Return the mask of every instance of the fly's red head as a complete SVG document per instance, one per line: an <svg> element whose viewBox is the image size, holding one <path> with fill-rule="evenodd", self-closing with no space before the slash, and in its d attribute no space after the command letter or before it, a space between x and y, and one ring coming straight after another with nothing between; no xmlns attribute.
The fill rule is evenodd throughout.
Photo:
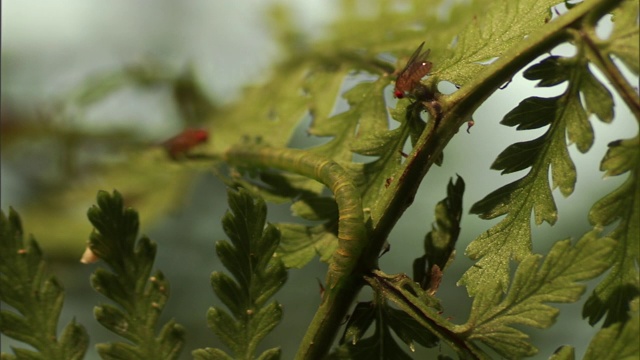
<svg viewBox="0 0 640 360"><path fill-rule="evenodd" d="M403 69L398 75L395 86L394 93L395 98L403 99L408 94L412 94L415 88L420 84L420 80L430 72L432 65L432 63L426 60L430 52L430 48L422 52L424 42L422 42L412 55Z"/></svg>

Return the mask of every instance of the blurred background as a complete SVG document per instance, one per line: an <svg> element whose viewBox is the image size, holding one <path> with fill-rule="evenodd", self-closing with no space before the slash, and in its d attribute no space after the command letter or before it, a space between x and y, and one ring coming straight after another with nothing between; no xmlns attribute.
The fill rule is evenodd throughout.
<svg viewBox="0 0 640 360"><path fill-rule="evenodd" d="M96 73L105 73L128 65L156 59L174 69L189 69L212 109L241 99L243 86L268 78L270 66L279 59L279 49L267 16L276 1L234 1L172 0L88 2L81 0L65 0L53 2L10 0L2 2L1 105L2 116L1 187L1 208L6 212L10 205L21 214L25 231L36 236L52 270L68 290L60 325L66 325L72 318L87 327L93 345L116 339L93 319L92 306L105 301L89 287L89 276L97 265L83 265L78 262L92 228L85 216L99 189L111 191L122 183L140 187L158 186L152 197L136 203L135 192L124 196L141 213L142 231L159 244L156 267L164 272L172 285L172 294L163 319L174 318L189 331L182 358L191 358L190 352L196 348L221 346L204 322L207 309L217 303L209 286L209 274L222 268L214 253L214 242L226 238L219 224L227 208L225 186L209 172L175 163L160 172L157 165L121 173L100 172L107 163L121 161L122 155L112 150L123 144L146 149L179 132L185 124L167 88L153 87L147 91L126 90L105 98L88 112L66 107L61 118L60 103ZM495 125L526 96L549 96L561 93L565 88L539 89L518 75L506 89L498 92L476 112L470 135L461 130L446 150L444 166L431 169L414 203L390 235L391 251L380 259L380 267L387 273L411 272L412 260L423 251L422 239L431 226L435 203L443 198L448 180L458 174L466 180L465 210L497 187L521 177L524 172L502 176L489 168L496 156L511 143L536 137L541 131L516 132L511 128ZM623 103L616 98L615 121L608 125L591 118L596 136L593 148L584 155L571 146L571 155L579 174L575 192L568 200L554 190L560 219L552 229L547 223L534 227L534 252L545 252L557 239L578 238L590 229L586 216L593 203L622 183L624 178L603 178L598 166L609 142L637 133L637 125ZM314 259L305 269L290 271L290 280L277 298L285 307L284 322L265 340L264 348L282 345L284 360L292 357L319 301L317 278L323 279L325 266ZM472 263L463 254L467 244L497 221L483 221L465 211L456 261L446 274L438 294L452 322L464 323L471 304L465 290L454 284ZM535 343L540 346L539 358L547 358L559 345L575 344L579 358L594 331L580 317L580 307L562 305L558 323L548 331L532 331ZM338 14L338 0L278 1L291 10L295 23L308 41L322 37L326 25ZM270 207L269 221L275 222L292 219L287 204ZM451 351L444 349L418 350L415 358ZM14 341L2 335L2 352L9 352ZM553 55L572 54L571 46L554 49ZM601 26L601 36L606 36L612 25L607 18ZM300 144L310 140L302 130L294 141ZM99 358L92 345L86 359ZM75 221L62 222L60 214Z"/></svg>

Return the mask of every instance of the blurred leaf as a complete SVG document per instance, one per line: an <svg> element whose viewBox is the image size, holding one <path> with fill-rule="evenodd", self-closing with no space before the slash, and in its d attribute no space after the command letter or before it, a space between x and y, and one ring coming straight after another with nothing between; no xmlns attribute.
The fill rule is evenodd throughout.
<svg viewBox="0 0 640 360"><path fill-rule="evenodd" d="M146 237L137 238L139 226L138 213L131 208L125 208L122 196L115 190L112 195L102 190L97 197L97 205L91 207L87 215L95 229L91 235L89 246L90 250L108 265L111 271L100 268L95 271L91 278L91 284L95 290L118 304L119 308L107 304L95 307L94 314L99 323L111 331L129 340L131 343L119 342L97 345L98 352L104 359L131 359L150 358L177 359L185 341L185 329L173 320L164 325L160 334L155 334L160 314L166 303L169 295L169 284L160 270L151 277L151 271L155 258L156 244Z"/></svg>
<svg viewBox="0 0 640 360"><path fill-rule="evenodd" d="M26 142L32 145L30 152L44 158L48 171L43 171L41 164L33 178L24 180L39 185L31 187L34 201L28 203L23 214L34 220L35 232L46 234L41 240L54 256L76 258L84 245L84 240L76 236L91 230L86 221L82 221L84 209L92 203L97 188L107 184L118 189L149 219L156 218L175 205L178 200L184 198L184 188L190 184L194 177L193 168L202 170L202 166L169 163L166 154L162 154L161 144L151 143L149 134L153 134L156 129L148 129L143 135L135 134L132 127L114 129L109 118L96 127L94 122L87 122L88 114L103 102L118 92L131 89L148 90L163 88L173 91L175 104L183 118L183 123L201 123L214 113L218 106L206 96L190 68L181 73L159 62L143 61L90 76L52 105L42 107L41 112L40 133L27 132L14 142L18 144ZM33 163L28 158L28 152L21 151L19 145L4 150L15 156L16 167L26 168L23 164Z"/></svg>
<svg viewBox="0 0 640 360"><path fill-rule="evenodd" d="M391 330L408 346L411 352L415 352L414 341L428 347L437 346L438 339L430 333L403 311L392 308L382 299L382 303L372 302L359 303L350 317L344 334L340 341L341 345L331 356L332 359L372 359L376 358L393 359L412 359L397 343L391 334ZM367 338L362 337L375 319L375 333Z"/></svg>
<svg viewBox="0 0 640 360"><path fill-rule="evenodd" d="M66 326L58 337L58 323L64 299L64 290L55 277L46 275L42 253L35 239L31 238L25 243L21 221L18 213L10 208L8 218L2 210L0 214L0 299L5 306L0 312L0 330L3 334L32 346L36 351L13 347L15 356L2 353L2 359L83 359L90 341L84 327L73 320ZM6 309L7 304L13 309Z"/></svg>
<svg viewBox="0 0 640 360"><path fill-rule="evenodd" d="M541 256L532 254L525 257L518 266L506 295L502 295L502 284L498 278L491 283L485 282L486 287L477 292L468 321L457 333L462 336L471 340L477 340L492 348L503 356L522 357L536 355L537 349L529 342L527 334L511 326L518 324L548 329L554 322L559 310L546 304L550 302L561 303L576 302L586 289L585 285L579 283L599 276L609 267L608 260L615 247L615 241L608 238L598 238L596 231L587 234L572 247L569 240L563 240L556 243L543 261Z"/></svg>
<svg viewBox="0 0 640 360"><path fill-rule="evenodd" d="M464 181L459 175L457 180L454 184L451 178L447 187L447 197L437 204L435 213L437 226L432 226L432 230L425 237L424 242L425 254L413 262L413 276L415 281L425 290L429 289L433 296L438 288L440 278L435 279L434 275L441 276L441 273L453 258L455 253L455 247L460 231L460 223L462 215L462 198L465 187ZM434 265L438 270L440 275L434 274Z"/></svg>
<svg viewBox="0 0 640 360"><path fill-rule="evenodd" d="M637 15L640 10L638 2L633 0L626 0L618 7L613 12L614 29L609 38L603 41L603 50L608 53L612 54L621 59L628 68L637 76L640 72L640 38L639 40L640 29L638 25Z"/></svg>
<svg viewBox="0 0 640 360"><path fill-rule="evenodd" d="M593 325L606 315L603 326L606 327L618 322L625 322L629 320L628 305L630 301L640 295L640 277L637 265L640 260L640 252L638 248L638 239L640 239L640 188L639 184L640 168L640 139L637 135L635 138L618 141L609 144L609 148L601 164L601 169L609 176L618 176L629 172L628 177L622 185L594 204L589 213L589 220L598 229L616 223L615 227L607 236L616 240L617 244L611 258L611 271L598 285L586 302L583 309L583 317L589 318L589 323Z"/></svg>
<svg viewBox="0 0 640 360"><path fill-rule="evenodd" d="M349 342L354 345L360 341L370 326L376 318L376 305L372 302L359 302L349 317L343 335L340 339L340 344L347 342Z"/></svg>
<svg viewBox="0 0 640 360"><path fill-rule="evenodd" d="M557 349L556 350L553 355L549 357L549 360L574 360L575 358L575 351L573 347L572 346L564 345Z"/></svg>
<svg viewBox="0 0 640 360"><path fill-rule="evenodd" d="M584 360L628 360L637 359L640 353L640 342L637 341L640 336L640 319L638 311L638 297L633 300L630 313L627 317L629 321L622 323L618 323L602 329L595 335L585 353Z"/></svg>
<svg viewBox="0 0 640 360"><path fill-rule="evenodd" d="M211 307L207 315L209 327L233 353L233 358L221 350L209 348L196 350L191 354L198 359L251 359L255 357L258 344L280 322L282 315L282 307L276 302L265 305L268 300L277 292L287 279L287 272L281 260L273 255L279 243L280 233L275 226L266 223L266 206L262 198L254 197L246 190L240 187L238 191L228 190L230 212L223 217L223 227L231 242L221 241L216 244L217 253L224 266L229 270L233 278L218 272L211 273L211 282L214 292L230 310L231 314L219 308ZM280 349L270 349L261 354L259 358L270 359L279 358Z"/></svg>
<svg viewBox="0 0 640 360"><path fill-rule="evenodd" d="M422 289L419 284L411 280L405 275L387 275L377 270L365 279L374 290L376 294L375 308L377 309L376 324L376 332L388 327L414 352L414 341L426 347L435 347L442 339L462 357L473 355L482 357L484 353L452 337L453 325L441 317L442 307L440 301ZM353 349L364 351L363 347L370 346L369 342L353 342ZM393 302L399 309L392 308L387 305L387 301ZM357 333L363 333L367 328L362 328ZM387 349L382 349L381 353L386 354Z"/></svg>
<svg viewBox="0 0 640 360"><path fill-rule="evenodd" d="M217 109L217 105L212 101L210 97L205 91L199 82L195 74L195 70L191 66L187 68L178 76L173 80L172 85L173 97L183 120L188 125L199 125L203 123L206 118L212 116Z"/></svg>

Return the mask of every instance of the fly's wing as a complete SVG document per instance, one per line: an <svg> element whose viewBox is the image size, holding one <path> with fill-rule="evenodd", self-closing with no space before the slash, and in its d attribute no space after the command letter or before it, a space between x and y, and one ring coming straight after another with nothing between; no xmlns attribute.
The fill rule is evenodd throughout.
<svg viewBox="0 0 640 360"><path fill-rule="evenodd" d="M406 92L410 90L408 87L410 78L410 70L412 66L416 60L419 56L424 45L423 41L410 57L402 71L400 71L398 75L396 80L396 84L395 88L396 92Z"/></svg>
<svg viewBox="0 0 640 360"><path fill-rule="evenodd" d="M417 57L407 70L407 74L409 85L409 91L413 90L423 77L428 74L432 66L432 63L426 60L430 52L430 48Z"/></svg>
<svg viewBox="0 0 640 360"><path fill-rule="evenodd" d="M412 55L402 71L399 74L396 80L396 84L394 93L398 98L405 94L411 92L419 82L431 69L432 63L426 60L431 50L429 49L423 52L421 52L425 42L422 42Z"/></svg>

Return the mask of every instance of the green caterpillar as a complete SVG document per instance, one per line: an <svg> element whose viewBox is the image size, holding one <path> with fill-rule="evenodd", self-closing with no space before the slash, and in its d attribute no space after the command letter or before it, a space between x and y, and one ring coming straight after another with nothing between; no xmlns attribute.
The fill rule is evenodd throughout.
<svg viewBox="0 0 640 360"><path fill-rule="evenodd" d="M343 168L337 163L331 159L302 150L283 148L272 148L261 146L237 146L225 152L223 159L230 165L268 167L294 173L311 178L324 184L333 192L339 211L339 224L338 233L339 245L333 256L329 269L326 282L328 287L332 288L343 275L353 270L356 261L353 259L358 257L366 245L366 230L364 222L364 215L360 196L355 186Z"/></svg>

